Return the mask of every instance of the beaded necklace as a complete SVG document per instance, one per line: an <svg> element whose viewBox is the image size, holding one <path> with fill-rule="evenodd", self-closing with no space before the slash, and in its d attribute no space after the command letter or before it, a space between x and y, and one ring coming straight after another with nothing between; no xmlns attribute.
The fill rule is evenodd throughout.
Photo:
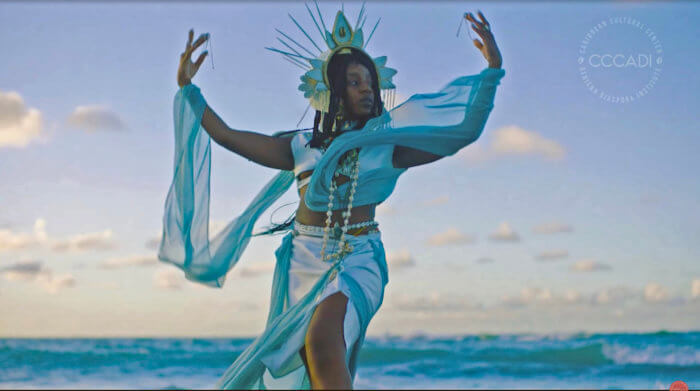
<svg viewBox="0 0 700 391"><path fill-rule="evenodd" d="M339 261L347 254L354 250L345 238L348 229L348 225L351 214L352 205L358 181L359 171L359 147L349 151L345 157L335 170L334 175L329 188L329 200L324 229L323 242L320 255L322 263L328 260L337 259ZM330 231L334 193L337 189L336 179L341 173L351 178L351 185L347 208L342 214L344 222L342 227L338 251L333 254L325 254ZM324 153L332 140L330 137L322 147ZM346 124L347 128L353 125Z"/></svg>

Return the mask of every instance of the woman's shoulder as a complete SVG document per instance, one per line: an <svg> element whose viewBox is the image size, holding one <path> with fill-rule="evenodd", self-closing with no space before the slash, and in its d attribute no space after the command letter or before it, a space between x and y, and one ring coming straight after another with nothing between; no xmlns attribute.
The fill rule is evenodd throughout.
<svg viewBox="0 0 700 391"><path fill-rule="evenodd" d="M322 154L317 148L311 148L308 144L312 136L312 132L308 131L303 132L299 132L295 134L291 141L291 147L295 165L294 170L295 175L299 175L299 173L309 169L313 169Z"/></svg>

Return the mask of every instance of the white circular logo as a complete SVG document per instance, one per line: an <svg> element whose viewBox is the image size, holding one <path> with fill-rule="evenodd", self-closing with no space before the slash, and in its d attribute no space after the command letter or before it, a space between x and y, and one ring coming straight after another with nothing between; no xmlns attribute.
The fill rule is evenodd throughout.
<svg viewBox="0 0 700 391"><path fill-rule="evenodd" d="M658 80L661 72L663 60L663 50L659 40L653 31L644 24L631 17L612 17L602 21L588 31L580 44L577 61L581 77L588 90L605 101L613 103L629 103L646 95L651 90Z"/></svg>

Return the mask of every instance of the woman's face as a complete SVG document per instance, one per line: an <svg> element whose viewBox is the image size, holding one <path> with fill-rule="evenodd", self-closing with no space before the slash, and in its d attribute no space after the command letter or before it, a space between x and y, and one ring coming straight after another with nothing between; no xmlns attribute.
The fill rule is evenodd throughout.
<svg viewBox="0 0 700 391"><path fill-rule="evenodd" d="M347 101L343 100L343 104L350 119L359 120L367 120L372 114L372 110L374 106L374 92L372 88L372 79L369 70L362 64L353 63L347 67L346 76L347 84L346 95Z"/></svg>

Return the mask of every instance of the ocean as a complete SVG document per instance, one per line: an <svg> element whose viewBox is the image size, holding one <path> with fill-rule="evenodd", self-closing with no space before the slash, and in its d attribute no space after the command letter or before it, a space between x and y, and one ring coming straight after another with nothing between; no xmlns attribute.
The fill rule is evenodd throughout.
<svg viewBox="0 0 700 391"><path fill-rule="evenodd" d="M700 388L700 332L662 332L650 333L469 335L452 337L410 336L367 337L361 352L354 387L366 389L411 388L429 389L504 388L668 389L675 380L682 380L692 389ZM253 339L246 338L71 338L67 339L0 339L0 388L41 388L201 389L212 388L223 372Z"/></svg>

